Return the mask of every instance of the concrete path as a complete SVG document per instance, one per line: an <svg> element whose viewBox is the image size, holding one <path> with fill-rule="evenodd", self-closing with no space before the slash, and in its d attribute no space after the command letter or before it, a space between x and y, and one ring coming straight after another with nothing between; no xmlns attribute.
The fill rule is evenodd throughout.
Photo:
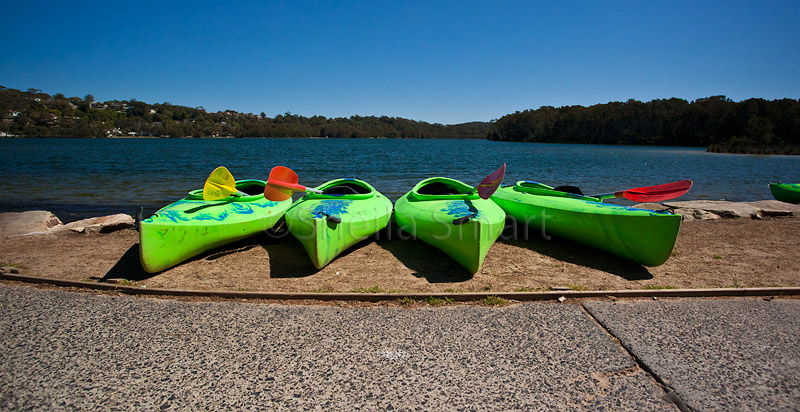
<svg viewBox="0 0 800 412"><path fill-rule="evenodd" d="M800 411L800 300L728 299L693 300L628 301L611 302L587 301L583 303L586 309L636 357L642 365L668 387L674 390L688 406L695 410L744 411Z"/></svg>
<svg viewBox="0 0 800 412"><path fill-rule="evenodd" d="M677 411L685 403L696 410L786 410L800 405L800 376L797 371L800 301L716 300L639 301L620 303L588 301L582 304L530 303L498 308L461 305L441 308L403 309L265 305L233 302L195 303L123 296L117 297L0 284L0 410L535 410Z"/></svg>

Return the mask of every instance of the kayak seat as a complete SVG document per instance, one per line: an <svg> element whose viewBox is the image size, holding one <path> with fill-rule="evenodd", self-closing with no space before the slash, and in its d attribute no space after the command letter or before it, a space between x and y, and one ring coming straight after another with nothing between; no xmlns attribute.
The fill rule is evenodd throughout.
<svg viewBox="0 0 800 412"><path fill-rule="evenodd" d="M424 186L418 190L418 194L429 195L457 195L462 193L456 189L444 183L438 182L434 182Z"/></svg>
<svg viewBox="0 0 800 412"><path fill-rule="evenodd" d="M323 190L323 194L328 195L337 195L360 194L366 194L370 193L370 190L360 185L352 183L346 183L334 186L333 186Z"/></svg>
<svg viewBox="0 0 800 412"><path fill-rule="evenodd" d="M583 195L583 193L578 187L574 186L571 186L566 185L562 186L557 186L552 190L568 193L580 195Z"/></svg>

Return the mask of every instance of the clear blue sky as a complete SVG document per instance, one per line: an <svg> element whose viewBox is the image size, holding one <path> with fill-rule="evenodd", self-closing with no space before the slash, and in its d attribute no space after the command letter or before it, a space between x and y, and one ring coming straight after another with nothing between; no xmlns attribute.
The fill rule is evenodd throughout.
<svg viewBox="0 0 800 412"><path fill-rule="evenodd" d="M654 1L376 1L219 1L161 2L138 1L62 2L5 1L1 29L0 85L20 89L36 88L69 96L94 95L97 100L128 99L203 107L208 111L232 110L273 116L287 111L307 116L387 115L447 124L496 119L508 113L543 106L588 105L617 101L680 97L688 100L722 94L737 101L749 98L800 98L800 1Z"/></svg>

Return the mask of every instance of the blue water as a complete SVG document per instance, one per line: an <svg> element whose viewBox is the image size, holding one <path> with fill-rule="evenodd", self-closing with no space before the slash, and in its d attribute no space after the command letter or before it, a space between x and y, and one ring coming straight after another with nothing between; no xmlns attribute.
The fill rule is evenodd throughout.
<svg viewBox="0 0 800 412"><path fill-rule="evenodd" d="M508 166L504 183L511 184L518 180L532 180L553 185L576 185L589 195L692 178L696 185L681 200L702 199L748 201L772 198L766 183L775 181L800 182L800 157L720 154L707 153L701 148L575 145L494 142L481 140L327 139L0 139L3 160L0 165L3 184L0 193L0 211L14 211L41 208L53 211L63 219L105 212L134 213L140 206L153 210L180 198L190 190L202 188L204 181L216 166L224 165L239 179L253 178L265 179L274 165L288 166L298 173L301 184L314 186L338 177L354 177L366 180L393 201L422 179L433 176L447 176L474 185L505 162Z"/></svg>

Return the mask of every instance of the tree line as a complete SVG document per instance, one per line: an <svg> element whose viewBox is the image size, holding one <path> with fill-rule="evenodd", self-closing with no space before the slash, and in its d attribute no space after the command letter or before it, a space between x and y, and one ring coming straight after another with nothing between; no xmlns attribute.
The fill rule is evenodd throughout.
<svg viewBox="0 0 800 412"><path fill-rule="evenodd" d="M496 121L489 137L490 140L559 143L615 144L683 146L699 146L718 152L800 154L800 100L784 99L770 101L756 98L735 102L723 96L713 96L689 102L678 98L653 100L647 103L633 100L588 106L542 107L506 115Z"/></svg>
<svg viewBox="0 0 800 412"><path fill-rule="evenodd" d="M373 137L386 138L476 138L485 139L492 129L489 122L476 122L452 125L435 124L396 117L357 116L330 118L319 116L307 117L290 113L269 117L264 113L258 115L233 111L209 112L203 108L173 105L168 102L150 104L133 99L97 102L91 94L84 97L67 97L59 93L52 96L37 89L22 91L0 86L0 135L32 137L100 137L123 136L184 137L316 137L349 138Z"/></svg>
<svg viewBox="0 0 800 412"><path fill-rule="evenodd" d="M330 118L319 116L307 117L286 112L273 117L233 111L209 112L202 107L189 107L164 103L151 104L134 100L97 102L91 94L84 97L65 97L61 92L52 96L37 89L22 91L0 86L0 136L51 137L99 137L122 136L187 137L308 137L354 138L369 137L394 138L487 138L491 140L560 143L656 145L705 147L712 152L800 154L800 100L784 99L770 101L756 98L735 102L723 96L714 96L689 102L678 98L658 99L647 102L632 100L588 106L542 107L506 115L494 121L446 125L385 116L357 116Z"/></svg>

